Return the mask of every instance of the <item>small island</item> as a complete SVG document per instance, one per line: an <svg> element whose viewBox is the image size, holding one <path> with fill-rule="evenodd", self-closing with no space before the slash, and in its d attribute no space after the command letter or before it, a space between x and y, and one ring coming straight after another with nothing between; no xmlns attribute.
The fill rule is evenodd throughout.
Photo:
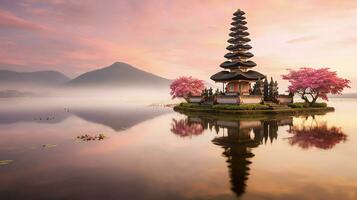
<svg viewBox="0 0 357 200"><path fill-rule="evenodd" d="M317 69L304 67L297 70L289 70L288 75L282 75L283 79L289 81L288 94L279 94L278 89L278 82L271 77L269 81L267 76L257 71L252 70L257 64L251 60L254 55L248 51L252 48L248 43L250 41L245 14L242 10L238 9L233 15L230 31L228 43L227 49L229 52L223 56L228 60L219 65L223 70L211 76L210 79L217 83L222 83L222 90L209 88L205 88L203 81L190 77L181 77L177 79L170 85L172 98L181 97L185 99L188 103L182 103L174 107L174 111L204 112L215 113L251 115L274 114L282 114L295 115L324 112L334 111L334 108L327 106L325 102L318 103L316 99L328 100L327 94L341 94L344 88L349 87L349 80L338 77L336 72L331 71L327 68L323 68ZM294 95L299 95L303 101L294 103Z"/></svg>
<svg viewBox="0 0 357 200"><path fill-rule="evenodd" d="M228 114L251 115L257 116L264 115L273 115L280 114L286 115L293 116L305 114L323 114L334 111L334 107L330 107L325 103L316 103L311 106L307 104L303 103L294 103L286 105L281 105L268 103L260 104L225 104L207 105L195 103L181 103L173 108L176 111L189 113L192 112L203 112L219 114Z"/></svg>

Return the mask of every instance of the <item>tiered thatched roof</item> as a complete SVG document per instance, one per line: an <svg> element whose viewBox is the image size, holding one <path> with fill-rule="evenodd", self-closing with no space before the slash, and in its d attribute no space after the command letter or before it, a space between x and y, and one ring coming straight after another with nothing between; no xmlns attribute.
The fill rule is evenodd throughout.
<svg viewBox="0 0 357 200"><path fill-rule="evenodd" d="M228 59L219 66L225 69L229 69L231 71L222 71L217 73L211 77L212 80L217 81L240 80L256 80L265 78L265 76L255 71L250 70L248 71L246 70L256 66L256 63L250 60L248 60L254 56L252 53L248 52L252 47L246 43L252 41L248 38L249 34L247 31L248 29L245 25L247 24L245 14L246 13L239 9L233 14L235 16L231 19L234 21L230 24L234 26L229 30L233 31L228 35L231 37L227 42L230 44L226 49L230 51L223 56Z"/></svg>

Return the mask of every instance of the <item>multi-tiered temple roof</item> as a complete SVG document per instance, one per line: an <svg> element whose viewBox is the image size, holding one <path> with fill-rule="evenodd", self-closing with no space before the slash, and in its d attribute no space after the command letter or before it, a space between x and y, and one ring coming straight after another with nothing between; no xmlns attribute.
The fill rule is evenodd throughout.
<svg viewBox="0 0 357 200"><path fill-rule="evenodd" d="M230 45L225 49L231 51L223 56L228 59L219 66L230 71L222 71L215 74L211 77L211 79L218 82L222 82L236 80L256 80L265 78L265 76L258 72L251 70L250 69L256 66L256 63L250 60L254 55L247 51L253 48L247 43L251 41L248 37L249 33L247 32L248 28L244 25L248 24L245 20L245 13L239 9L233 15L235 16L231 19L234 21L230 24L234 27L230 28L231 32L232 31L229 35L231 38L227 41Z"/></svg>

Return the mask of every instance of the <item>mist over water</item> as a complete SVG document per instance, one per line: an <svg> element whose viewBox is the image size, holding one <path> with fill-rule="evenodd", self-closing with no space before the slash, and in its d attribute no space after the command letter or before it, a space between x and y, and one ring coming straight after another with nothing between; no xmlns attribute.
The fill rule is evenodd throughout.
<svg viewBox="0 0 357 200"><path fill-rule="evenodd" d="M336 199L355 199L357 188L357 163L355 159L357 140L355 133L357 129L353 122L355 117L356 99L334 99L329 103L336 108L336 112L313 116L287 117L271 117L244 119L235 119L206 114L178 113L167 107L148 105L171 102L167 91L137 90L81 90L54 91L50 97L0 98L0 160L11 160L10 164L0 164L0 199L239 199ZM84 134L105 134L107 138L100 141L83 141L76 138ZM330 137L321 137L320 132L328 133ZM314 137L304 137L306 132Z"/></svg>
<svg viewBox="0 0 357 200"><path fill-rule="evenodd" d="M169 94L169 88L167 87L150 88L136 87L97 87L93 88L89 87L81 87L75 88L71 87L65 88L61 87L55 88L31 87L27 89L25 88L20 89L12 88L4 90L2 91L13 91L13 90L30 93L30 95L24 95L23 98L12 98L11 101L18 102L26 102L29 104L37 105L37 103L42 104L61 104L65 106L81 104L98 105L108 105L112 104L116 105L125 103L146 105L156 103L173 103ZM182 100L175 100L174 102L178 102ZM0 97L0 101L4 99Z"/></svg>

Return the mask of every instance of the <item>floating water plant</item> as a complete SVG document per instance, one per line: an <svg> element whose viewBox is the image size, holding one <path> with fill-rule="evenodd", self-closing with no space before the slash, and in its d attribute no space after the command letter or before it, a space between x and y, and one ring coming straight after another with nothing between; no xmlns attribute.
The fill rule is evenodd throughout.
<svg viewBox="0 0 357 200"><path fill-rule="evenodd" d="M42 147L45 148L52 148L57 146L58 145L50 144L43 144Z"/></svg>
<svg viewBox="0 0 357 200"><path fill-rule="evenodd" d="M0 167L2 165L6 165L11 163L14 161L12 160L0 160Z"/></svg>
<svg viewBox="0 0 357 200"><path fill-rule="evenodd" d="M92 135L85 134L83 135L77 136L77 139L81 139L83 141L89 141L102 140L108 137L104 134L100 134L92 136Z"/></svg>

